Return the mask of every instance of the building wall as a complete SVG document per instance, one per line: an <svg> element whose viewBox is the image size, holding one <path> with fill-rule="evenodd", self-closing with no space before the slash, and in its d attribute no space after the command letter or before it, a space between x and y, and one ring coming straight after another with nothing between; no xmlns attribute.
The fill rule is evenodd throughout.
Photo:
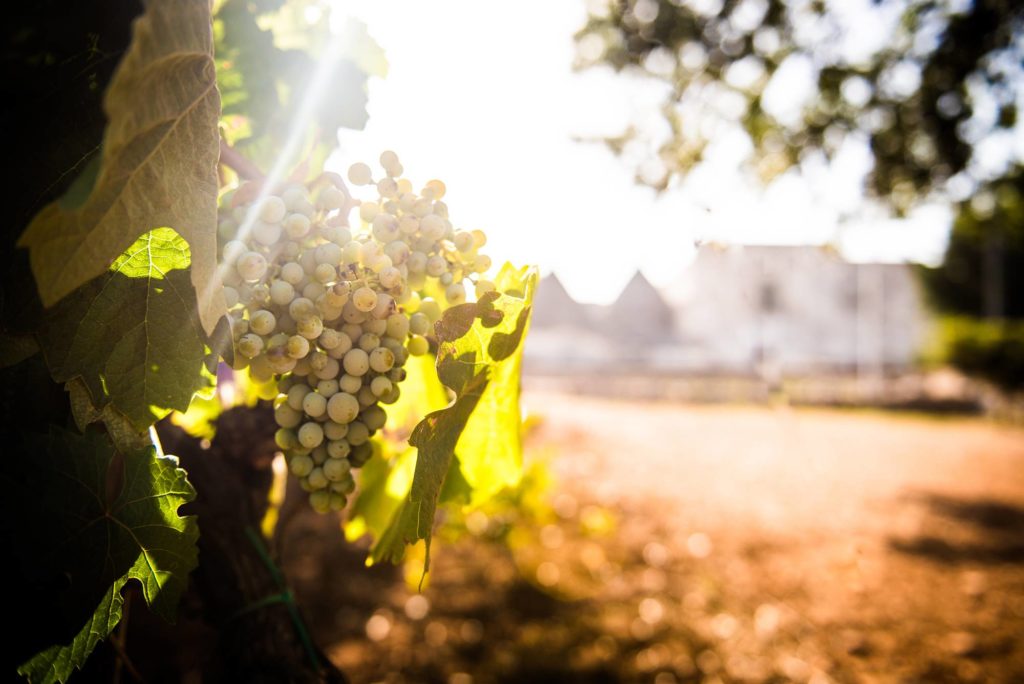
<svg viewBox="0 0 1024 684"><path fill-rule="evenodd" d="M850 264L828 249L815 247L736 246L725 248L706 245L677 281L659 293L642 278L631 281L619 301L597 315L555 293L563 311L558 329L536 324L531 335L540 334L537 346L527 348L527 362L575 364L593 367L624 362L671 370L698 372L754 372L772 375L836 370L870 372L912 366L923 337L926 317L914 275L908 265ZM627 319L631 339L626 341L620 331ZM654 318L649 326L637 324L645 315ZM572 358L573 339L582 353ZM537 296L544 298L544 284Z"/></svg>

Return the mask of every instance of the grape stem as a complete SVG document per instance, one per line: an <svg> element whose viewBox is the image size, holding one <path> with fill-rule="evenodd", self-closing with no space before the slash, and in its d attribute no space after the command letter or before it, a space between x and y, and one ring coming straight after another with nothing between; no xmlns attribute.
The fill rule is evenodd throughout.
<svg viewBox="0 0 1024 684"><path fill-rule="evenodd" d="M246 180L262 180L266 177L256 164L232 147L222 138L220 141L220 163L232 169L242 178Z"/></svg>

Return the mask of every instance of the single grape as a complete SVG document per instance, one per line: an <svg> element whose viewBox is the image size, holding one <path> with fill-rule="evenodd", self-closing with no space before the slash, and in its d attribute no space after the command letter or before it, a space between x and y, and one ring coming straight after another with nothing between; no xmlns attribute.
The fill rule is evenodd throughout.
<svg viewBox="0 0 1024 684"><path fill-rule="evenodd" d="M384 373L391 369L395 362L395 355L391 350L385 347L377 347L370 352L369 357L369 365L372 370L379 373Z"/></svg>
<svg viewBox="0 0 1024 684"><path fill-rule="evenodd" d="M355 396L343 391L332 396L327 402L327 414L333 422L341 424L349 424L355 419L359 412L359 405Z"/></svg>
<svg viewBox="0 0 1024 684"><path fill-rule="evenodd" d="M322 490L326 488L329 483L321 467L314 467L307 477L310 485L316 490ZM325 493L327 492L316 492L318 494ZM311 503L313 499L311 495Z"/></svg>
<svg viewBox="0 0 1024 684"><path fill-rule="evenodd" d="M370 167L364 163L358 162L350 166L348 170L348 177L351 182L356 185L369 185L372 181L372 173Z"/></svg>
<svg viewBox="0 0 1024 684"><path fill-rule="evenodd" d="M426 354L429 350L429 344L426 338L422 336L413 334L409 339L407 344L407 348L410 354L416 356L420 356Z"/></svg>
<svg viewBox="0 0 1024 684"><path fill-rule="evenodd" d="M416 312L409 319L409 324L408 328L412 334L421 336L425 335L429 332L431 324L430 318L424 312Z"/></svg>
<svg viewBox="0 0 1024 684"><path fill-rule="evenodd" d="M298 426L302 420L302 414L298 411L294 409L287 403L283 403L276 408L274 412L275 421L279 427L286 428L294 428Z"/></svg>
<svg viewBox="0 0 1024 684"><path fill-rule="evenodd" d="M322 428L318 423L312 422L307 422L300 427L298 431L298 438L300 443L303 447L311 449L320 445L324 437ZM306 403L304 399L304 409Z"/></svg>
<svg viewBox="0 0 1024 684"><path fill-rule="evenodd" d="M259 310L251 314L250 319L250 329L255 333L261 335L269 335L274 331L276 324L276 318L273 313L267 310Z"/></svg>
<svg viewBox="0 0 1024 684"><path fill-rule="evenodd" d="M252 282L260 280L267 273L267 262L263 255L253 251L249 251L239 256L236 265L237 272L245 281Z"/></svg>
<svg viewBox="0 0 1024 684"><path fill-rule="evenodd" d="M352 295L352 302L357 309L362 312L369 312L374 308L377 302L377 294L369 287L363 286L356 290Z"/></svg>
<svg viewBox="0 0 1024 684"><path fill-rule="evenodd" d="M239 340L237 345L237 349L240 354L251 359L256 358L262 352L264 345L263 339L258 335L253 333L249 333L242 336Z"/></svg>
<svg viewBox="0 0 1024 684"><path fill-rule="evenodd" d="M351 465L346 458L351 449L346 441L340 441L329 443L328 448L328 452L331 457L324 463L323 468L324 474L329 481L335 482L344 478L351 471ZM331 453L333 447L334 453Z"/></svg>
<svg viewBox="0 0 1024 684"><path fill-rule="evenodd" d="M332 420L329 420L323 423L325 438L332 441L337 441L347 436L348 428L347 424L338 423Z"/></svg>
<svg viewBox="0 0 1024 684"><path fill-rule="evenodd" d="M354 395L358 392L362 385L362 377L345 374L339 378L339 389L344 392Z"/></svg>
<svg viewBox="0 0 1024 684"><path fill-rule="evenodd" d="M289 468L293 475L297 477L307 477L314 467L313 459L307 455L297 455L292 457L289 463Z"/></svg>
<svg viewBox="0 0 1024 684"><path fill-rule="evenodd" d="M377 376L371 381L370 388L374 395L378 398L387 394L390 392L393 386L390 380L384 376ZM296 413L297 419L298 421L298 415Z"/></svg>
<svg viewBox="0 0 1024 684"><path fill-rule="evenodd" d="M383 428L386 422L387 415L383 408L376 405L372 405L364 410L360 416L360 421L365 424L368 429L373 432Z"/></svg>
<svg viewBox="0 0 1024 684"><path fill-rule="evenodd" d="M273 303L279 306L285 307L289 305L295 296L295 291L293 285L289 282L285 280L274 280L270 286L270 298Z"/></svg>
<svg viewBox="0 0 1024 684"><path fill-rule="evenodd" d="M360 421L356 420L349 425L349 431L346 438L350 445L354 446L358 446L367 442L369 438L369 431L366 425Z"/></svg>
<svg viewBox="0 0 1024 684"><path fill-rule="evenodd" d="M345 356L343 360L343 366L347 374L354 376L361 376L367 373L369 369L369 356L363 349L357 348L352 348Z"/></svg>
<svg viewBox="0 0 1024 684"><path fill-rule="evenodd" d="M258 221L253 224L251 231L251 235L258 243L269 246L275 244L280 238L282 233L282 229L280 225L276 223L270 223Z"/></svg>

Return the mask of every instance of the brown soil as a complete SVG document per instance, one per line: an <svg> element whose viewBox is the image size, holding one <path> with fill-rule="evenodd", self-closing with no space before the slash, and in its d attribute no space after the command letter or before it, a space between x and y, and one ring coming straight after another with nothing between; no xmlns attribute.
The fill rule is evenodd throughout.
<svg viewBox="0 0 1024 684"><path fill-rule="evenodd" d="M335 519L301 515L288 534L284 563L317 639L353 682L767 682L1024 682L1024 431L973 420L844 411L694 406L528 393L525 405L544 419L530 440L533 453L548 452L559 483L550 496L553 518L535 527L515 529L506 545L470 535L457 542L435 545L430 584L419 597L392 567L362 568L361 557L337 539Z"/></svg>

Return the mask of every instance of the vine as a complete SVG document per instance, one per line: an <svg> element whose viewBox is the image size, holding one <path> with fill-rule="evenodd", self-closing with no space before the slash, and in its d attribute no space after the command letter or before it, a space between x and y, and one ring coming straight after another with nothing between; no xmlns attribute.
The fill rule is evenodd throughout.
<svg viewBox="0 0 1024 684"><path fill-rule="evenodd" d="M354 24L356 51L336 57L340 99L304 125L315 131L291 180L271 187L261 169L282 147L282 132L299 110L300 89L273 85L294 80L311 59L299 50L282 48L260 17L295 29L296 7L225 0L214 14L207 0L159 0L145 4L101 99L106 125L89 162L61 169L52 178L76 177L26 222L17 244L26 249L40 306L26 317L4 308L3 388L2 408L11 448L32 458L5 459L0 474L9 493L2 526L15 555L11 579L40 601L12 651L18 673L32 682L66 681L123 619L125 585L136 583L149 610L171 622L199 557L196 544L218 527L216 508L197 500L189 474L218 472L193 455L181 461L164 453L154 426L171 415L180 424L212 431L221 410L239 403L226 399L226 385L275 400L279 445L318 510L342 510L353 493L345 529L347 537L372 536L370 561L401 561L408 544L425 541L427 572L432 525L438 505L480 505L521 477L519 369L537 275L535 269L504 266L488 281L489 260L478 253L483 235L454 229L437 180L415 194L392 154L381 156L387 175L374 184L380 196L358 203L338 176L318 174L339 126L365 124L365 78L385 71L381 50ZM111 642L125 669L135 673L121 636ZM355 165L349 180L369 185L369 167ZM326 18L306 32L325 37ZM251 410L255 420L269 421L268 411ZM465 277L477 295L466 302ZM366 464L358 479L349 470Z"/></svg>

